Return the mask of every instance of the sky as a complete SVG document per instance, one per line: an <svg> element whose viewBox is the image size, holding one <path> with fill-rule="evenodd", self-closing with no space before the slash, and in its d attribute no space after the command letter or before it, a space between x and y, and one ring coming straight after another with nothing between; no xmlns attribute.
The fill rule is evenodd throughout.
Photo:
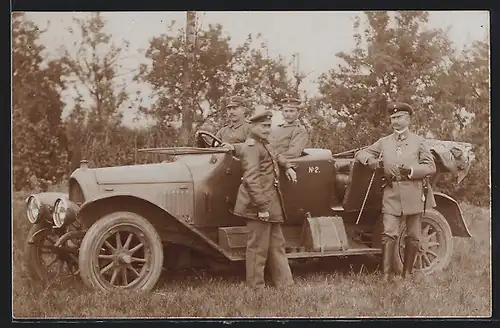
<svg viewBox="0 0 500 328"><path fill-rule="evenodd" d="M220 23L231 37L233 46L243 43L248 35L260 33L267 42L271 56L284 55L288 60L297 52L300 60L300 69L309 74L303 86L308 94L314 94L316 87L315 81L320 74L336 67L340 63L335 54L342 51L349 51L354 47L353 32L354 18L362 12L342 11L321 11L253 12L249 11L233 12L197 12L198 26ZM107 20L107 30L118 44L123 38L130 42L130 51L123 63L126 69L138 67L138 62L144 61L143 51L148 48L149 39L166 32L172 20L180 27L185 25L185 12L102 12L103 17ZM448 34L458 50L476 40L489 40L489 11L434 11L430 13L428 26L432 28L450 29ZM46 47L48 53L56 53L59 47L74 43L66 29L71 25L74 17L83 18L89 13L73 12L29 12L26 16L41 28L48 28L46 33L42 34L41 41ZM124 108L124 123L132 125L133 109ZM131 93L138 87L130 83ZM132 79L130 73L125 79ZM147 86L138 86L143 90Z"/></svg>

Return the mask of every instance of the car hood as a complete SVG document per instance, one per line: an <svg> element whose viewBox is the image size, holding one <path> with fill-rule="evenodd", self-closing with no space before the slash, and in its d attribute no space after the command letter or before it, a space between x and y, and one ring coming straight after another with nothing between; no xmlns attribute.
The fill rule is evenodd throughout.
<svg viewBox="0 0 500 328"><path fill-rule="evenodd" d="M94 169L95 176L98 184L122 184L145 183L183 182L188 182L192 181L191 175L190 171L186 165L180 162L173 162L169 163L148 164L138 165L134 165L115 167L98 168Z"/></svg>

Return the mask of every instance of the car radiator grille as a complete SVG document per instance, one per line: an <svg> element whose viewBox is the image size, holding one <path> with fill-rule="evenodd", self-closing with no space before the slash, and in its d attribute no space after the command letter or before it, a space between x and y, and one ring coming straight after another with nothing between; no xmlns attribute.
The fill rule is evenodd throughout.
<svg viewBox="0 0 500 328"><path fill-rule="evenodd" d="M172 184L164 193L165 207L170 213L176 217L189 223L192 223L193 214L194 210L194 196L192 186L185 184Z"/></svg>

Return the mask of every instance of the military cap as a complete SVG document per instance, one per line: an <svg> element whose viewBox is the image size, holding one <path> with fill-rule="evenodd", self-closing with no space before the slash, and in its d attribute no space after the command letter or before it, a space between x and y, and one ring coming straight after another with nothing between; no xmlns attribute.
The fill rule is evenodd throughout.
<svg viewBox="0 0 500 328"><path fill-rule="evenodd" d="M294 98L286 98L281 101L282 107L286 107L284 106L291 107L300 108L302 107L302 103L301 100Z"/></svg>
<svg viewBox="0 0 500 328"><path fill-rule="evenodd" d="M240 96L234 96L230 98L229 102L226 107L227 108L243 106L245 106L246 99L244 97Z"/></svg>
<svg viewBox="0 0 500 328"><path fill-rule="evenodd" d="M408 113L411 115L413 114L413 110L411 106L409 104L400 102L396 102L389 105L388 112L389 110L389 115L392 115L398 112L403 111Z"/></svg>
<svg viewBox="0 0 500 328"><path fill-rule="evenodd" d="M262 122L267 120L271 120L273 115L272 111L268 110L261 110L259 111L258 111L253 115L247 119L247 122L250 123L255 123Z"/></svg>

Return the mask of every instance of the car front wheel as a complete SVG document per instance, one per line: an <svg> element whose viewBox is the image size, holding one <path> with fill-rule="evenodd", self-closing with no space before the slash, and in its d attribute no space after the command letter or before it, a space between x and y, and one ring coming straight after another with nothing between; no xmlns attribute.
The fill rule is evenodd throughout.
<svg viewBox="0 0 500 328"><path fill-rule="evenodd" d="M25 250L26 264L30 278L35 281L50 284L54 284L63 283L73 278L78 277L78 247L76 243L73 243L69 240L60 247L55 246L61 235L53 232L50 226L39 224L34 224L31 228L28 234Z"/></svg>
<svg viewBox="0 0 500 328"><path fill-rule="evenodd" d="M84 237L80 248L79 259L80 274L84 283L90 288L105 291L125 290L140 291L150 291L156 284L162 271L163 261L163 247L160 237L152 224L140 215L130 212L115 212L102 217L89 228Z"/></svg>
<svg viewBox="0 0 500 328"><path fill-rule="evenodd" d="M422 216L421 225L421 235L418 252L414 264L413 272L420 272L426 274L430 274L445 269L449 264L451 260L453 249L452 233L449 224L443 215L438 211L434 209L430 209ZM401 228L401 232L397 240L397 246L395 249L395 268L397 272L402 272L404 255L406 228L404 221Z"/></svg>

